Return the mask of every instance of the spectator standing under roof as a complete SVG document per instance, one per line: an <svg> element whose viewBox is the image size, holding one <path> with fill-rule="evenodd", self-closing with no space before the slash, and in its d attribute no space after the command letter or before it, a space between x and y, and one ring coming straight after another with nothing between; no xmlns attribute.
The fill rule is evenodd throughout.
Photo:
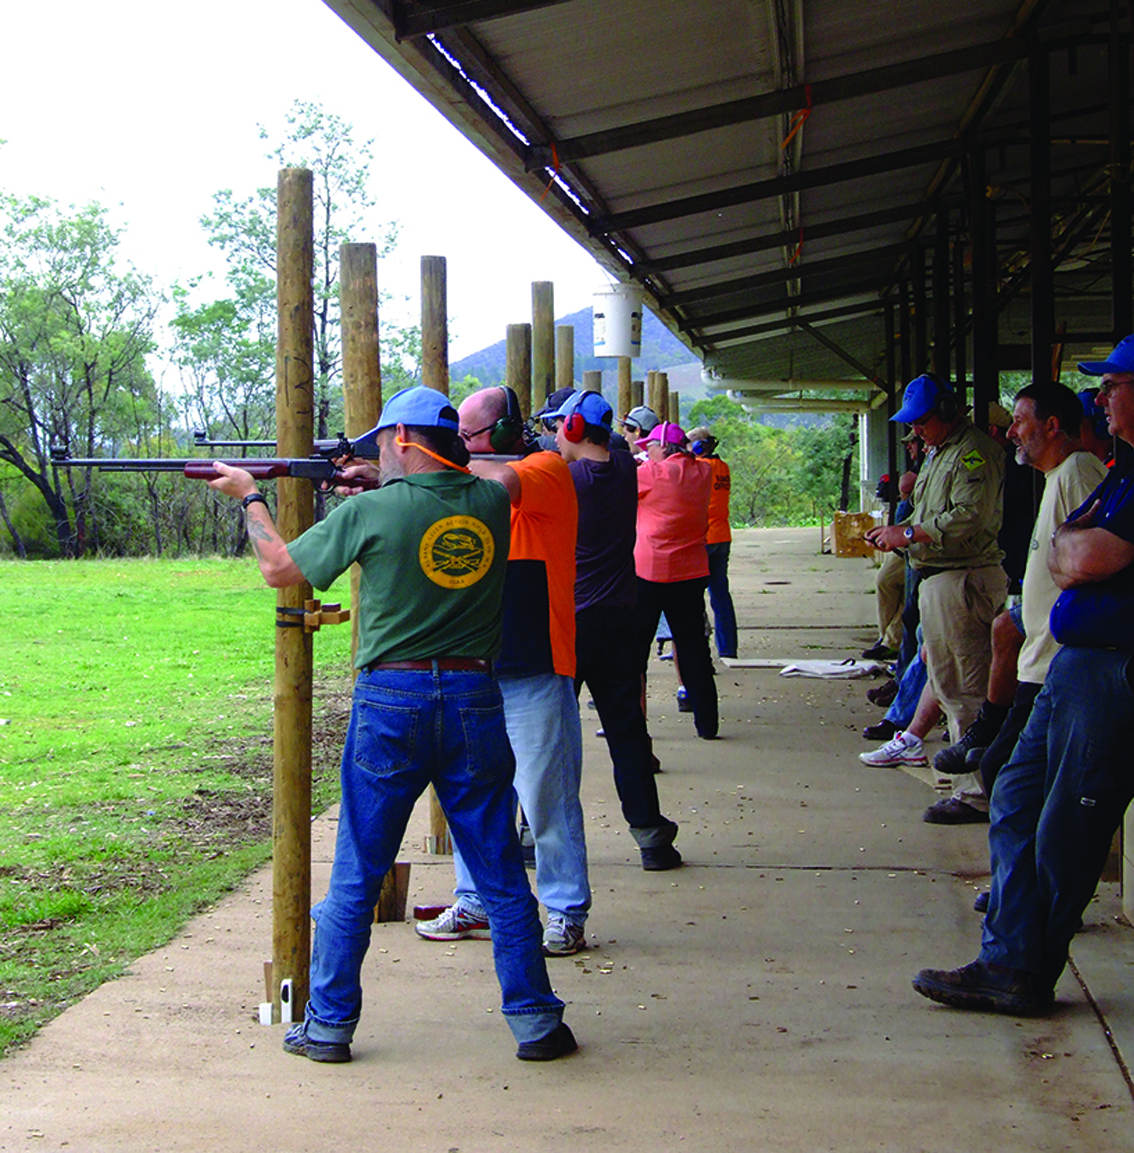
<svg viewBox="0 0 1134 1153"><path fill-rule="evenodd" d="M1061 592L1049 616L1052 635L1063 647L1052 657L1043 685L1010 758L994 782L989 840L993 884L978 959L956 970L923 969L912 982L920 995L955 1008L1023 1015L1045 1010L1054 1002L1055 985L1066 964L1071 940L1095 891L1116 830L1134 794L1130 757L1134 734L1134 459L1127 457L1112 468L1103 482L1051 537L1049 571ZM1134 446L1134 336L1127 336L1104 361L1079 363L1080 371L1101 378L1099 402L1107 414L1109 432Z"/></svg>
<svg viewBox="0 0 1134 1153"><path fill-rule="evenodd" d="M913 492L911 512L905 523L869 529L865 537L882 552L905 547L911 563L919 571L919 605L929 683L948 720L951 738L956 742L973 721L985 694L991 653L990 624L1004 604L1007 582L997 538L1002 520L1004 452L966 417L950 385L936 377L924 374L908 384L901 407L891 420L909 423L930 451ZM946 798L927 809L925 819L932 823L954 824L987 821L987 801L977 776L970 774L955 781L960 795Z"/></svg>

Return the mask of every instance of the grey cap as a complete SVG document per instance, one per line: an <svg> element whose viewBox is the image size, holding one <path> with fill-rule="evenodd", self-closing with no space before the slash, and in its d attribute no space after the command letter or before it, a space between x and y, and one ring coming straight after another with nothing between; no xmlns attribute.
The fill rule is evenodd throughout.
<svg viewBox="0 0 1134 1153"><path fill-rule="evenodd" d="M637 406L629 411L621 421L622 425L632 424L638 428L642 434L648 434L659 422L659 418L653 410L646 406Z"/></svg>

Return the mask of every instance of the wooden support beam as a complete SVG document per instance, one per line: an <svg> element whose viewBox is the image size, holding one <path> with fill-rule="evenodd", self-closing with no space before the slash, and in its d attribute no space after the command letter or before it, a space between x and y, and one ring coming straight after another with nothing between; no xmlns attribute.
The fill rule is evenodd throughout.
<svg viewBox="0 0 1134 1153"><path fill-rule="evenodd" d="M278 609L300 610L313 593L307 582L277 590L273 764L273 870L272 949L273 1020L280 1021L280 984L290 979L294 1019L301 1019L309 991L311 875L312 638L301 626L285 627L290 617ZM279 171L277 190L277 297L278 325L276 371L277 446L281 457L307 457L313 450L314 413L313 178L310 170L290 168ZM282 477L277 483L277 526L285 542L295 539L314 522L313 486L309 480Z"/></svg>

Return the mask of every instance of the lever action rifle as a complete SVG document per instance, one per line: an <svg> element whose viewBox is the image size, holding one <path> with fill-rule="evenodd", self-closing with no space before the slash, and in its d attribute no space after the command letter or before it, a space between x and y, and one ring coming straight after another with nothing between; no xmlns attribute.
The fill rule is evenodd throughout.
<svg viewBox="0 0 1134 1153"><path fill-rule="evenodd" d="M317 442L315 452L307 458L246 458L226 459L221 462L245 470L258 480L286 477L307 479L327 489L340 483L356 488L372 489L379 487L376 479L343 477L338 461L348 462L352 459L378 460L377 432L376 428L351 441L341 434L338 439ZM94 468L106 472L178 472L191 479L213 480L219 476L210 458L72 458L65 448L51 447L49 456L54 465L71 468ZM228 442L224 447L250 447L249 442ZM202 434L194 433L196 443L209 446ZM257 442L261 444L274 446L274 442Z"/></svg>
<svg viewBox="0 0 1134 1153"><path fill-rule="evenodd" d="M376 427L352 441L341 434L336 440L323 440L315 443L315 452L307 458L246 458L224 459L222 463L246 470L256 481L284 477L308 479L326 489L342 484L353 488L375 489L380 486L376 478L345 478L337 461L348 462L352 459L377 461L379 454ZM48 451L53 465L71 468L94 468L106 472L178 472L191 479L213 480L220 476L213 467L213 458L72 458L65 448L53 447ZM194 431L195 442L202 447L274 447L273 441L251 442L242 441L214 442L206 440L204 432ZM484 459L503 463L519 460L520 456L499 454L473 454L473 459Z"/></svg>

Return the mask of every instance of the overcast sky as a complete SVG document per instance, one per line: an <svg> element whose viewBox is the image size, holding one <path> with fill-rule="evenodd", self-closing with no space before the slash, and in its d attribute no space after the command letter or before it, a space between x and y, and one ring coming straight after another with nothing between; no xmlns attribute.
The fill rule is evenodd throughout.
<svg viewBox="0 0 1134 1153"><path fill-rule="evenodd" d="M58 0L5 5L3 24L5 47L0 86L0 191L49 197L70 205L96 200L112 209L114 222L124 227L124 253L163 284L222 268L198 224L216 191L230 187L240 197L275 182L277 170L257 132L261 123L278 139L293 99L316 101L354 125L356 140L374 139L376 213L373 234L356 240L379 240L381 221L397 220L402 227L398 255L379 270L383 288L412 300L403 319L417 320L420 255L447 257L452 360L503 338L507 324L530 320L532 281L553 280L557 317L590 305L593 292L609 284L610 277L318 0L201 0L177 7L148 0Z"/></svg>

